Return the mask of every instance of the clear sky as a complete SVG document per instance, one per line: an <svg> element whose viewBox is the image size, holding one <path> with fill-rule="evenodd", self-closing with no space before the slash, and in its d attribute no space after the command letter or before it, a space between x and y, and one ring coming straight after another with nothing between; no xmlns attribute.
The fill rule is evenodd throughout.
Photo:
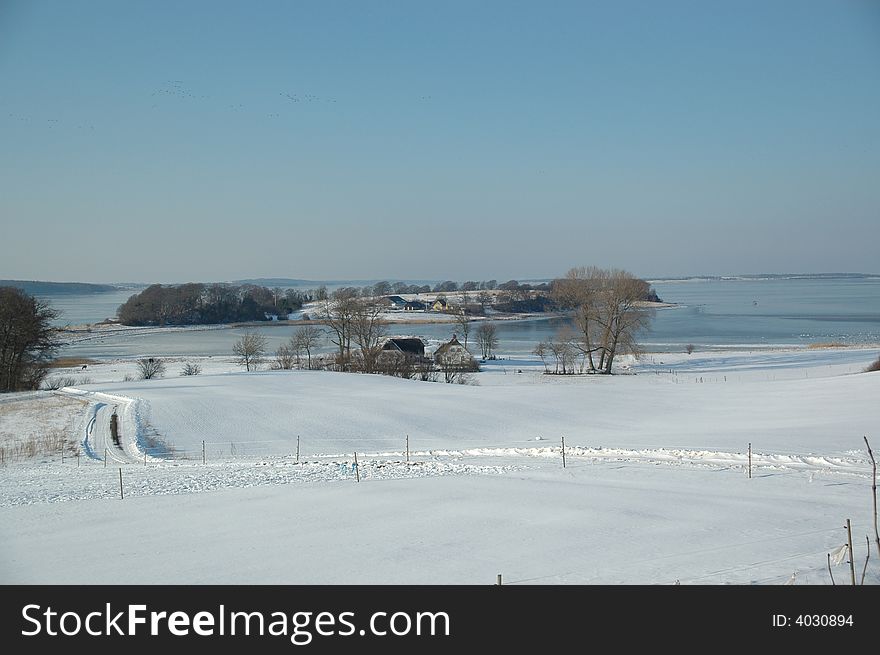
<svg viewBox="0 0 880 655"><path fill-rule="evenodd" d="M771 272L880 272L880 2L873 0L431 2L407 1L160 2L0 0L0 278L93 281L204 281L266 276L306 278L496 279L552 277L575 265L617 266L646 277Z"/></svg>

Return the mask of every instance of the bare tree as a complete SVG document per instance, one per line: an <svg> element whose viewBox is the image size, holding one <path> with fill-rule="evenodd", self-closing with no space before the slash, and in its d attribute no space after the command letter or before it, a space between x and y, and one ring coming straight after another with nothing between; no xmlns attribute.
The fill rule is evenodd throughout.
<svg viewBox="0 0 880 655"><path fill-rule="evenodd" d="M277 310L279 298L284 298L284 290L279 287L275 287L271 289L273 300L273 305Z"/></svg>
<svg viewBox="0 0 880 655"><path fill-rule="evenodd" d="M192 376L199 375L202 371L202 367L198 363L188 362L184 366L181 370L180 376Z"/></svg>
<svg viewBox="0 0 880 655"><path fill-rule="evenodd" d="M438 372L432 363L423 361L415 363L415 378L424 382L434 382L438 381Z"/></svg>
<svg viewBox="0 0 880 655"><path fill-rule="evenodd" d="M623 270L605 270L594 267L572 268L563 279L553 280L552 295L561 306L573 309L575 323L579 331L579 341L576 348L585 356L590 372L611 373L615 356L620 353L640 354L637 337L641 331L649 327L654 312L643 304L651 291L648 283ZM598 365L595 361L594 354L598 354Z"/></svg>
<svg viewBox="0 0 880 655"><path fill-rule="evenodd" d="M482 313L485 313L487 308L491 306L492 302L492 294L491 294L484 290L481 290L477 296L477 302L480 306Z"/></svg>
<svg viewBox="0 0 880 655"><path fill-rule="evenodd" d="M547 345L543 340L537 344L532 352L540 358L544 367L545 374L550 372L549 371L546 360L546 356L548 349Z"/></svg>
<svg viewBox="0 0 880 655"><path fill-rule="evenodd" d="M351 354L352 326L355 312L358 301L356 296L351 289L338 289L331 297L324 300L320 315L323 320L331 329L331 342L337 346L339 350L337 362L343 370L347 369Z"/></svg>
<svg viewBox="0 0 880 655"><path fill-rule="evenodd" d="M313 350L317 348L320 342L322 332L316 327L311 325L307 325L299 328L291 338L291 345L295 345L299 352L305 352L307 359L307 368L311 370L312 366L311 354Z"/></svg>
<svg viewBox="0 0 880 655"><path fill-rule="evenodd" d="M352 335L360 349L363 371L367 373L377 372L379 355L382 349L382 339L386 333L387 322L381 318L384 307L373 301L364 299L354 304L353 308L351 328Z"/></svg>
<svg viewBox="0 0 880 655"><path fill-rule="evenodd" d="M461 335L463 336L464 346L467 350L468 340L468 336L471 329L471 324L463 305L454 313L455 322Z"/></svg>
<svg viewBox="0 0 880 655"><path fill-rule="evenodd" d="M685 348L686 353L690 355L694 352L695 348L696 347L692 344L687 344Z"/></svg>
<svg viewBox="0 0 880 655"><path fill-rule="evenodd" d="M653 317L653 310L646 308L642 303L649 290L649 285L644 281L623 270L610 270L606 284L600 293L598 321L603 330L602 347L599 367L605 374L611 374L614 357L620 352L633 354L637 356L640 354L636 338L641 331L648 328Z"/></svg>
<svg viewBox="0 0 880 655"><path fill-rule="evenodd" d="M247 371L256 370L265 358L267 345L266 337L256 332L247 329L244 334L233 345L233 353L237 359L237 364L241 366L245 366Z"/></svg>
<svg viewBox="0 0 880 655"><path fill-rule="evenodd" d="M56 332L51 322L61 314L47 304L14 287L0 287L0 392L8 392L29 389L38 389L48 371L48 363L56 348Z"/></svg>
<svg viewBox="0 0 880 655"><path fill-rule="evenodd" d="M162 358L142 358L137 361L137 368L141 379L147 380L161 377L164 375L166 368Z"/></svg>
<svg viewBox="0 0 880 655"><path fill-rule="evenodd" d="M374 297L378 297L390 295L392 292L392 285L387 281L381 281L372 286L371 295Z"/></svg>
<svg viewBox="0 0 880 655"><path fill-rule="evenodd" d="M451 384L469 384L473 381L469 373L479 371L479 367L476 362L468 363L462 363L456 362L450 359L444 359L436 366L443 375L445 382Z"/></svg>
<svg viewBox="0 0 880 655"><path fill-rule="evenodd" d="M276 349L272 366L275 370L289 370L294 368L294 366L298 361L298 353L295 353L289 344L282 344Z"/></svg>
<svg viewBox="0 0 880 655"><path fill-rule="evenodd" d="M547 342L546 347L554 357L555 361L555 373L565 375L575 373L575 361L577 350L574 345L575 337L571 330L566 326L557 331L553 338Z"/></svg>
<svg viewBox="0 0 880 655"><path fill-rule="evenodd" d="M605 285L608 273L596 267L580 267L570 269L564 278L553 281L551 295L561 307L574 310L574 322L579 332L579 341L577 348L585 358L591 372L597 371L592 354L601 350L600 340L601 328L599 322L599 293Z"/></svg>
<svg viewBox="0 0 880 655"><path fill-rule="evenodd" d="M493 323L483 322L478 327L476 333L477 339L481 352L481 356L484 361L492 356L492 352L498 345L497 328Z"/></svg>

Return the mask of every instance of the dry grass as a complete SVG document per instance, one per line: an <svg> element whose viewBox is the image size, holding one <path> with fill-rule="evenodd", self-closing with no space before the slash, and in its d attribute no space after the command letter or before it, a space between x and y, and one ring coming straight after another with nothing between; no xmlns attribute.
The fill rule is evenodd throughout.
<svg viewBox="0 0 880 655"><path fill-rule="evenodd" d="M807 348L812 350L819 349L847 348L849 348L848 344L836 342L822 342L820 343L813 343L808 345Z"/></svg>
<svg viewBox="0 0 880 655"><path fill-rule="evenodd" d="M49 368L60 368L81 367L85 365L99 364L100 363L96 360L86 358L68 357L62 357L54 360L49 364Z"/></svg>
<svg viewBox="0 0 880 655"><path fill-rule="evenodd" d="M877 360L876 360L868 366L865 370L865 372L875 372L880 371L880 358L879 356Z"/></svg>
<svg viewBox="0 0 880 655"><path fill-rule="evenodd" d="M38 435L32 435L26 438L6 440L0 444L0 465L15 461L48 455L60 455L63 449L64 455L75 456L80 452L79 446L75 441L59 431Z"/></svg>
<svg viewBox="0 0 880 655"><path fill-rule="evenodd" d="M65 455L75 456L79 450L78 437L78 425L87 402L46 393L42 396L6 400L0 404L0 463L4 464L15 461L42 456L60 456L63 447Z"/></svg>

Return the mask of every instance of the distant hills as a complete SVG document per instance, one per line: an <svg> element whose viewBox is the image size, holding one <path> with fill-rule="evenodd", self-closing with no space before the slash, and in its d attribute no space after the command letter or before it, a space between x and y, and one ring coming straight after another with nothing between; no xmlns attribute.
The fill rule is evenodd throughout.
<svg viewBox="0 0 880 655"><path fill-rule="evenodd" d="M802 279L870 279L877 278L879 274L857 273L784 273L780 274L767 273L763 274L751 274L714 276L710 275L675 277L657 277L647 278L651 281L661 282L666 281L681 281L696 280L716 281L739 280L779 280Z"/></svg>
<svg viewBox="0 0 880 655"><path fill-rule="evenodd" d="M116 291L117 287L111 285L86 283L66 282L27 281L17 280L0 280L0 286L6 286L18 288L23 290L27 293L33 295L66 294L79 294L100 293Z"/></svg>

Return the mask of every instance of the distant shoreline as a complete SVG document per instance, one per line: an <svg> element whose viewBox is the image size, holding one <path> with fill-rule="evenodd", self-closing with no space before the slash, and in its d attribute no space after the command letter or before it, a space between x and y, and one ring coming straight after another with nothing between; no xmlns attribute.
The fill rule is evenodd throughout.
<svg viewBox="0 0 880 655"><path fill-rule="evenodd" d="M84 338L74 340L80 341L119 334L135 334L183 331L204 331L241 328L276 327L309 325L328 325L325 320L317 318L308 320L303 319L254 321L216 324L172 325L156 326L129 326L118 323L102 322L59 327L57 332L76 335L89 335ZM527 320L564 317L565 314L556 312L548 313L509 314L472 317L469 322ZM413 317L387 319L388 326L409 325L454 324L456 319L451 315L439 315L421 320L407 320Z"/></svg>
<svg viewBox="0 0 880 655"><path fill-rule="evenodd" d="M131 326L115 322L86 323L59 327L57 331L77 334L98 332L104 335L115 333L165 330L170 331L197 331L251 327L269 327L311 325L327 325L326 321L320 318L308 319L299 318L211 324L180 325L176 324ZM455 323L457 319L452 314L421 312L401 312L384 316L388 325L414 325L447 324ZM503 313L469 316L469 322L529 320L559 318L569 315L564 312L534 312L530 313ZM651 309L672 308L681 306L678 303L639 301L639 306Z"/></svg>
<svg viewBox="0 0 880 655"><path fill-rule="evenodd" d="M0 280L0 286L6 286L20 289L31 295L43 296L48 295L68 295L108 293L121 290L115 285L71 282L53 282L18 280Z"/></svg>

